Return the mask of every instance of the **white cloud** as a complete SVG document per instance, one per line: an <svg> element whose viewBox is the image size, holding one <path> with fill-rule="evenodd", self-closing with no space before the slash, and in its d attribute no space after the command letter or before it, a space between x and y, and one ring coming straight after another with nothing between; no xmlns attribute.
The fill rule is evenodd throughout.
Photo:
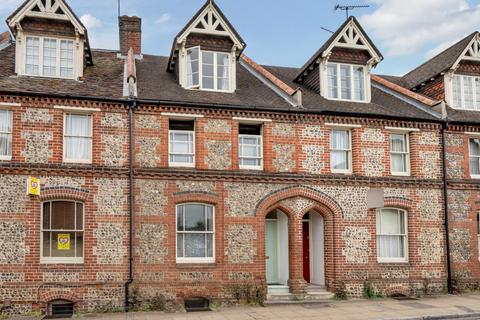
<svg viewBox="0 0 480 320"><path fill-rule="evenodd" d="M169 21L170 21L171 17L168 13L164 13L154 22L157 24L163 24Z"/></svg>
<svg viewBox="0 0 480 320"><path fill-rule="evenodd" d="M91 14L88 13L81 16L80 19L87 29L88 30L89 30L102 27L102 22L97 18Z"/></svg>
<svg viewBox="0 0 480 320"><path fill-rule="evenodd" d="M411 54L416 52L423 47L435 47L426 54L430 56L439 52L455 42L451 39L459 39L478 29L480 18L480 5L470 5L467 0L369 0L378 7L375 11L361 17L361 23L376 40L377 38L386 50L385 55L390 56L398 56Z"/></svg>

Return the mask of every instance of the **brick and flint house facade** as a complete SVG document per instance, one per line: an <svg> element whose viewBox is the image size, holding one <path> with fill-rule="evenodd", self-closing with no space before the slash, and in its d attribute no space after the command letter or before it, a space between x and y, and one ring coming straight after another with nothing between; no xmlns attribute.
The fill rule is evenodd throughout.
<svg viewBox="0 0 480 320"><path fill-rule="evenodd" d="M480 276L478 237L480 133L480 102L479 35L475 33L403 77L373 75L370 70L384 59L355 18L349 18L302 68L260 66L242 53L247 45L213 1L208 1L174 39L170 57L147 55L141 51L141 20L136 17L119 17L120 51L90 49L87 30L64 0L28 0L6 20L14 40L4 33L0 47L0 300L3 312L51 311L57 301L71 301L79 311L122 309L128 296L148 302L162 296L176 304L193 297L234 301L240 288L251 287L269 294L288 292L300 296L323 287L331 293L343 289L351 296L362 296L366 282L385 295L416 295L446 292L449 283L478 283ZM40 177L41 195L26 195L27 178Z"/></svg>

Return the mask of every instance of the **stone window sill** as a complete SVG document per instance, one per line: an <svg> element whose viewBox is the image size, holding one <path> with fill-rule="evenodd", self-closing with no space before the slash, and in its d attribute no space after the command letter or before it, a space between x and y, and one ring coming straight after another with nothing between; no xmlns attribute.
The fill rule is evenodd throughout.
<svg viewBox="0 0 480 320"><path fill-rule="evenodd" d="M207 269L216 268L218 264L214 263L176 263L177 270L178 269Z"/></svg>

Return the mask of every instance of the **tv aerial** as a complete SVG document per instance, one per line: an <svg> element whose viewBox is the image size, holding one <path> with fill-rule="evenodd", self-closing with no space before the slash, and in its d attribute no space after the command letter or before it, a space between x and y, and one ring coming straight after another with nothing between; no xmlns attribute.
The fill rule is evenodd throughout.
<svg viewBox="0 0 480 320"><path fill-rule="evenodd" d="M367 8L371 6L369 5L344 5L336 4L334 7L334 11L339 11L337 10L345 11L346 13L346 17L348 20L349 16L349 11L359 8Z"/></svg>

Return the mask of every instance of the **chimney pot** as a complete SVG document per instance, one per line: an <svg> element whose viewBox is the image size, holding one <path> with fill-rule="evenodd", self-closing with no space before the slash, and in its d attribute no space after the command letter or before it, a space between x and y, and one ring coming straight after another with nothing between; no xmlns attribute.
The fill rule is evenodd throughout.
<svg viewBox="0 0 480 320"><path fill-rule="evenodd" d="M131 17L127 16L120 16L119 19L119 31L120 49L120 53L125 56L127 55L130 48L132 48L135 54L141 54L141 34L142 36L141 27L141 18L134 16Z"/></svg>

